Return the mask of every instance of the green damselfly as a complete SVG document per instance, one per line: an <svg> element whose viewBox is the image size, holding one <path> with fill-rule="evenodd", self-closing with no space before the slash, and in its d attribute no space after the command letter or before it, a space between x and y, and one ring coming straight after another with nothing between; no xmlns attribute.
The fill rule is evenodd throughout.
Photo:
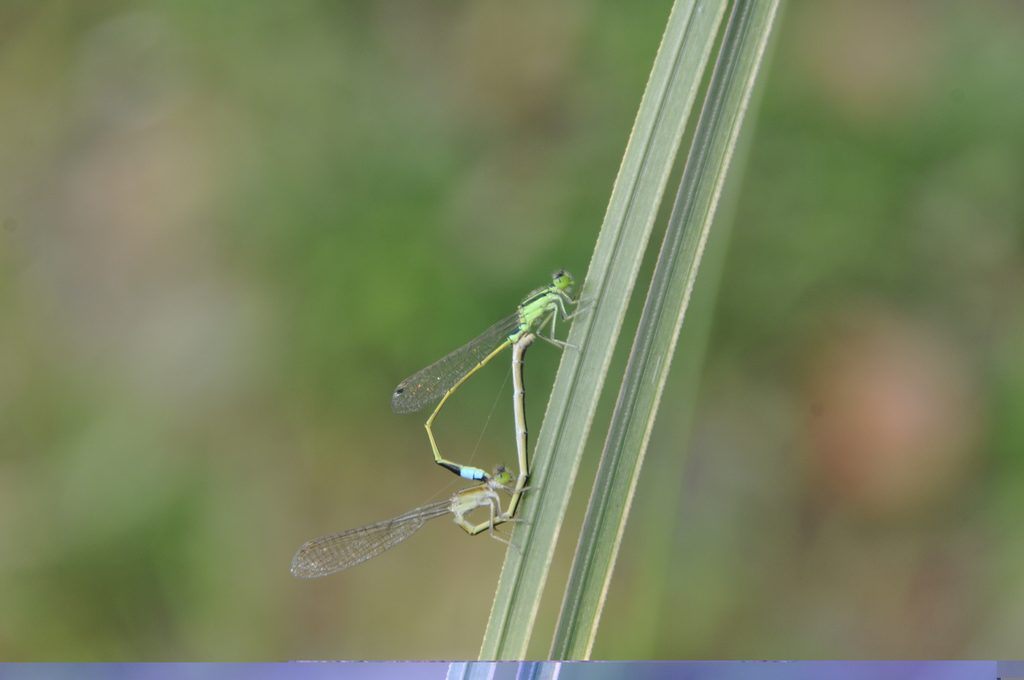
<svg viewBox="0 0 1024 680"><path fill-rule="evenodd" d="M519 362L519 389L522 393L521 363L525 350L533 340L533 336L540 337L561 348L568 346L554 337L557 319L568 320L576 313L568 313L567 307L578 303L571 295L574 278L564 269L553 274L551 284L534 290L522 300L514 314L496 323L474 339L401 382L392 394L392 410L397 413L409 413L416 412L436 403L435 407L426 421L425 426L436 463L464 478L474 480L486 480L489 476L481 469L452 462L442 457L432 430L434 420L450 396L474 374L509 346L514 346L529 336L514 352L513 363L515 376L515 361ZM517 445L522 438L524 443L517 447L520 467L517 489L524 486L527 473L524 418L521 437L517 431ZM538 332L550 322L551 336L545 336ZM521 404L521 394L514 403Z"/></svg>

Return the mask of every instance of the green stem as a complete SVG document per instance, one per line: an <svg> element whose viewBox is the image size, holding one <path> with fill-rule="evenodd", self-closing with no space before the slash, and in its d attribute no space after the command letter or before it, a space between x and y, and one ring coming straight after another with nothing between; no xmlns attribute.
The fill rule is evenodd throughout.
<svg viewBox="0 0 1024 680"><path fill-rule="evenodd" d="M725 32L715 68L641 318L614 411L555 634L551 659L586 659L590 655L649 437L704 248L770 35L780 0L736 0Z"/></svg>

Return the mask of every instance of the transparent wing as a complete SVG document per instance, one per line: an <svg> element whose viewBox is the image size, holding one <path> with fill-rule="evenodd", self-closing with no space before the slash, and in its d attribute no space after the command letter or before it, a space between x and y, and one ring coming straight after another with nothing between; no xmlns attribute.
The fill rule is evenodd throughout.
<svg viewBox="0 0 1024 680"><path fill-rule="evenodd" d="M416 412L436 402L464 376L480 363L483 359L508 338L519 326L519 317L517 313L493 325L476 338L430 365L402 381L396 388L392 397L392 410L400 414Z"/></svg>
<svg viewBox="0 0 1024 680"><path fill-rule="evenodd" d="M311 540L302 545L294 555L291 565L291 573L298 578L317 578L346 569L379 555L408 538L423 526L426 521L447 514L451 507L451 500L444 500L426 505L395 518Z"/></svg>

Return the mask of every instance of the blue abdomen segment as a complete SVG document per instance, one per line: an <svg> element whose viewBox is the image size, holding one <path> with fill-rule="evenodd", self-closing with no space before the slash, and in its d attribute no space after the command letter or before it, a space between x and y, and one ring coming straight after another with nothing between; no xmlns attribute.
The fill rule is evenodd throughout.
<svg viewBox="0 0 1024 680"><path fill-rule="evenodd" d="M459 474L463 478L474 481L482 481L487 479L487 474L482 470L478 468L468 467L461 467Z"/></svg>

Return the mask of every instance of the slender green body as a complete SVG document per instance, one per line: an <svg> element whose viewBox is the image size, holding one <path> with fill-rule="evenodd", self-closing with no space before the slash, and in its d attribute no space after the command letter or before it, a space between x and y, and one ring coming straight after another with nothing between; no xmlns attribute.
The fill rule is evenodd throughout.
<svg viewBox="0 0 1024 680"><path fill-rule="evenodd" d="M424 505L392 519L321 537L307 542L298 549L291 562L291 573L297 578L317 578L347 569L379 555L412 536L429 520L451 513L454 521L471 536L488 529L493 537L508 543L494 532L494 527L512 519L509 510L502 512L498 490L511 493L510 504L517 503L522 490L510 490L511 475L501 466L483 484L458 491L448 499ZM488 509L488 521L473 525L465 516L478 508Z"/></svg>
<svg viewBox="0 0 1024 680"><path fill-rule="evenodd" d="M524 298L513 315L495 324L470 342L404 380L397 386L392 396L392 410L397 413L415 412L437 403L426 422L425 426L436 463L462 477L473 480L487 480L487 474L479 468L458 464L444 458L441 454L432 430L433 422L449 397L467 380L506 348L515 344L527 334L542 338L562 348L566 345L553 337L557 318L565 320L573 317L566 308L577 303L570 293L575 281L567 271L560 270L553 275L551 284L533 291ZM519 447L520 478L525 479L525 447ZM551 325L551 338L539 333L549 321Z"/></svg>
<svg viewBox="0 0 1024 680"><path fill-rule="evenodd" d="M521 492L525 489L530 474L528 452L528 433L526 421L525 400L525 388L523 370L526 351L534 341L536 336L532 333L522 333L513 345L512 354L513 406L515 426L517 454L519 470L513 494L505 511L510 517L514 516L521 496Z"/></svg>

